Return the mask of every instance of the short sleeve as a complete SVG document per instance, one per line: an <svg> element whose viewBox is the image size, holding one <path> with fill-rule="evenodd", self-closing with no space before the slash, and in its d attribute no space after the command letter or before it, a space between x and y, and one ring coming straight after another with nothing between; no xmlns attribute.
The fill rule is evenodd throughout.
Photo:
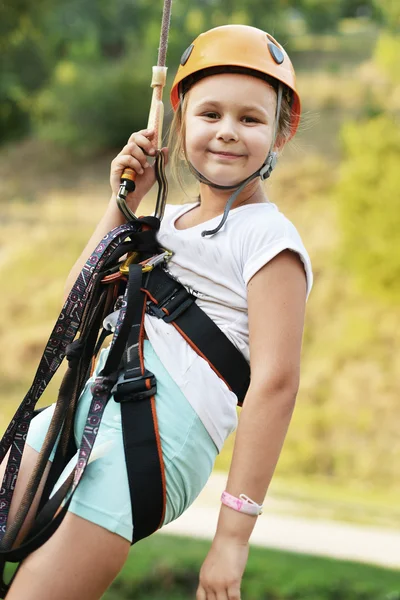
<svg viewBox="0 0 400 600"><path fill-rule="evenodd" d="M281 252L285 250L290 250L298 254L304 266L307 283L307 300L313 284L313 276L310 258L298 232L294 225L281 213L277 213L270 218L260 219L252 227L247 229L246 241L243 244L243 277L246 287L250 280L261 268Z"/></svg>

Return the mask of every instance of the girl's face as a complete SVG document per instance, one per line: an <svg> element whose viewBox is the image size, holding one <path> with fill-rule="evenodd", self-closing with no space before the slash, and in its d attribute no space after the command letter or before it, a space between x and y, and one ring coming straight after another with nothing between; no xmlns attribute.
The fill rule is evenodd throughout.
<svg viewBox="0 0 400 600"><path fill-rule="evenodd" d="M187 158L198 171L216 185L235 185L249 176L261 167L267 156L272 141L276 106L276 93L265 81L249 75L224 73L207 77L196 83L188 92L185 128L185 145Z"/></svg>

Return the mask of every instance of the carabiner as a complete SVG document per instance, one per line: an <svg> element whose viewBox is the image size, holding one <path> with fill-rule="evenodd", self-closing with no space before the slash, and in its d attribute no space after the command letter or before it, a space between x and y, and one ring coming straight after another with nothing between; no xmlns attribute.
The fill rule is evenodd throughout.
<svg viewBox="0 0 400 600"><path fill-rule="evenodd" d="M173 253L167 249L163 249L163 252L150 258L138 264L142 265L142 273L150 272L157 265L164 261L168 261L172 257ZM138 254L137 252L134 252L128 256L128 257L121 266L119 270L122 275L129 275L129 265L133 263L136 258L137 258Z"/></svg>

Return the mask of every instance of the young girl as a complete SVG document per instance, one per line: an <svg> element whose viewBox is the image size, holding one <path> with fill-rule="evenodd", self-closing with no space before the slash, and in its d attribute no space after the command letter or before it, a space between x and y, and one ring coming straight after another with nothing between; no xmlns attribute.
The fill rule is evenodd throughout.
<svg viewBox="0 0 400 600"><path fill-rule="evenodd" d="M313 283L309 257L294 226L267 198L260 180L268 177L276 161L276 154L295 133L301 112L292 65L283 48L268 34L252 27L232 25L213 29L199 36L184 54L170 95L175 114L172 126L172 163L183 160L200 182L200 196L196 203L168 206L158 235L160 245L174 252L167 270L197 297L197 303L251 363L251 381L240 417L233 457L214 540L200 572L197 600L239 600L241 581L248 557L249 540L279 457L292 414L299 383L300 354L306 300ZM98 600L123 566L132 542L133 527L122 441L120 405L111 398L106 408L96 443L107 448L106 454L89 465L62 525L47 543L24 561L7 596L11 600ZM145 365L157 378L156 407L165 468L167 495L165 523L177 518L194 500L207 482L216 456L228 435L236 428L236 396L172 325L146 314ZM134 213L156 179L147 157L154 155L152 130L134 132L111 166L112 197L100 223L66 281L67 294L93 248L107 232L125 221L115 202L122 173L128 166L137 173L136 189L126 200ZM32 421L10 517L18 504L44 438L54 407L50 407ZM90 384L101 370L109 351L102 352L95 372L82 393L75 421L75 439L79 446L90 401ZM75 465L76 459L66 469L62 481Z"/></svg>

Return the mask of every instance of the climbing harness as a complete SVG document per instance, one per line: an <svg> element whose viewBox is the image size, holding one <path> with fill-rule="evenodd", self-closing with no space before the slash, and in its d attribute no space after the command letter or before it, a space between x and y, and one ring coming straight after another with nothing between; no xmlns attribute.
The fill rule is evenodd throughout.
<svg viewBox="0 0 400 600"><path fill-rule="evenodd" d="M156 236L164 210L166 198L166 183L161 145L161 124L159 78L154 86L151 115L158 130L158 150L156 167L159 189L155 216L137 218L126 204L126 196L135 180L128 171L122 182L118 205L129 222L114 229L106 235L88 259L71 290L48 341L31 386L0 441L0 463L9 455L0 493L0 597L5 598L11 583L3 581L6 562L20 563L49 539L62 522L89 463L99 458L99 453L94 446L104 411L111 397L121 405L121 422L133 520L133 543L151 534L162 525L165 513L166 491L163 460L155 407L156 379L145 367L143 355L144 321L146 313L170 323L236 394L240 405L243 401L250 382L249 365L242 355L208 316L196 305L196 298L166 272L164 265L171 257L171 252L159 246ZM22 500L12 521L7 522L30 422L37 413L36 405L64 358L68 361L49 428ZM104 341L113 332L107 361L91 387L92 398L79 448L75 447L74 422L79 398L92 371L94 363ZM56 449L32 525L21 541L21 530L41 482L51 454L57 443ZM65 467L77 453L76 464L63 484L53 493L54 487ZM163 18L164 54L172 0L165 0Z"/></svg>
<svg viewBox="0 0 400 600"><path fill-rule="evenodd" d="M130 221L107 234L85 264L66 301L48 342L30 390L15 414L0 443L1 461L11 447L11 452L1 490L0 517L0 556L3 568L6 561L19 562L47 541L61 523L89 462L104 410L111 396L121 404L121 418L134 528L133 543L149 535L161 526L164 518L166 496L164 470L155 409L156 381L154 375L145 369L143 358L144 318L146 312L173 325L197 353L201 355L237 396L239 403L243 402L250 380L249 366L243 356L214 323L196 304L196 298L161 267L171 254L158 246L156 235L161 221L153 216ZM6 528L8 513L30 422L35 414L35 405L66 355L69 367L63 379L51 424L22 503L13 522ZM90 374L92 360L96 357L105 338L110 333L109 320L117 309L118 315L107 361L91 388L92 397L75 469L52 497L51 492L63 469L75 453L73 426L77 401ZM12 548L37 490L50 454L58 437L58 444L33 526L20 546ZM143 262L124 264L119 260L124 253L137 253L138 249ZM2 581L0 589L2 598L7 591L8 586ZM104 329L99 333L103 321Z"/></svg>

